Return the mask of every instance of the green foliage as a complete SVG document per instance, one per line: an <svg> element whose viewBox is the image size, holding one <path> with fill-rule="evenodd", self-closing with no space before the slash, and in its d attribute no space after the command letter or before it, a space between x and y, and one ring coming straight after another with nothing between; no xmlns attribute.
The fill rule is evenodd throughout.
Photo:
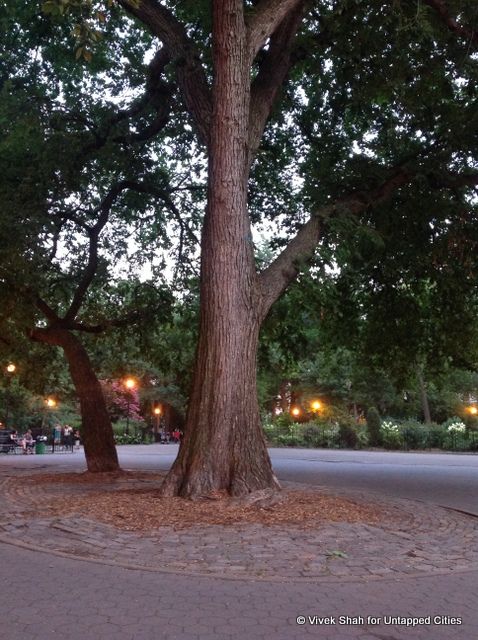
<svg viewBox="0 0 478 640"><path fill-rule="evenodd" d="M351 421L341 421L339 424L339 434L338 434L340 445L346 448L353 449L358 448L360 443L360 439L358 433L357 425Z"/></svg>
<svg viewBox="0 0 478 640"><path fill-rule="evenodd" d="M409 420L401 423L400 427L401 443L405 449L424 449L431 446L431 430L434 429L434 435L437 431L436 427L428 426L426 427L417 421ZM437 435L435 441L439 440Z"/></svg>
<svg viewBox="0 0 478 640"><path fill-rule="evenodd" d="M302 423L294 423L287 413L264 422L264 430L267 441L271 446L282 446L316 448L336 448L359 449L377 445L371 443L367 425L355 423L351 418L347 420L343 419L338 423L319 420ZM381 421L379 440L382 447L389 450L416 450L437 449L457 451L478 451L478 431L475 427L460 431L449 431L449 425L461 423L460 419L455 417L448 420L441 424L426 425L415 420L406 420L402 421L390 418Z"/></svg>
<svg viewBox="0 0 478 640"><path fill-rule="evenodd" d="M400 427L392 421L384 421L381 423L379 440L382 445L387 449L397 449L401 448L403 441L402 433Z"/></svg>
<svg viewBox="0 0 478 640"><path fill-rule="evenodd" d="M132 444L144 444L141 434L129 434L123 433L125 434L115 435L115 443L119 445Z"/></svg>

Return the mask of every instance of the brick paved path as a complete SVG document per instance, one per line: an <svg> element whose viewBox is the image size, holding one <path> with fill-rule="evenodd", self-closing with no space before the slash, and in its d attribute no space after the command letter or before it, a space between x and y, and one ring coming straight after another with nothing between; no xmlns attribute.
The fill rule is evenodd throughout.
<svg viewBox="0 0 478 640"><path fill-rule="evenodd" d="M438 576L357 583L279 583L201 578L132 570L46 555L0 544L1 586L4 597L1 636L4 640L44 640L55 638L66 640L304 640L311 638L326 640L475 640L478 635L478 615L476 607L477 573L453 574L445 577ZM462 626L429 625L410 628L394 625L338 626L296 625L297 615L348 616L463 616Z"/></svg>

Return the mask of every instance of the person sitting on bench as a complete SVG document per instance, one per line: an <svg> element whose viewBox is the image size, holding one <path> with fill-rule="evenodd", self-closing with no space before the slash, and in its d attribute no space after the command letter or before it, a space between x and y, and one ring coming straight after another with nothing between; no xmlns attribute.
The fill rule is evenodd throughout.
<svg viewBox="0 0 478 640"><path fill-rule="evenodd" d="M21 442L24 454L33 453L34 441L31 430L29 429L24 435Z"/></svg>
<svg viewBox="0 0 478 640"><path fill-rule="evenodd" d="M11 432L9 437L12 448L14 448L17 446L19 446L18 438L18 434L16 430L14 428Z"/></svg>

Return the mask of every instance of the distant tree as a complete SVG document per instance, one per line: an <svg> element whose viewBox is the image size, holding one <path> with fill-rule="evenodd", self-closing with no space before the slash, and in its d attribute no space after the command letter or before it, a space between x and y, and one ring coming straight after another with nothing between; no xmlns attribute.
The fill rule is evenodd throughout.
<svg viewBox="0 0 478 640"><path fill-rule="evenodd" d="M118 74L109 86L109 98L98 92L100 78L124 52L133 63L141 59L151 42L148 36L137 42L119 38L116 51L103 50L88 71L71 56L68 25L61 21L52 21L38 10L37 4L15 1L0 8L2 35L0 74L2 97L0 105L0 197L2 202L0 281L1 314L0 326L5 342L12 343L12 330L25 332L30 339L63 350L81 407L85 452L89 471L110 471L119 468L111 425L99 383L81 335L97 335L118 326L132 327L147 307L150 314L167 313L170 297L165 286L156 288L138 281L132 266L151 258L156 249L174 244L164 234L160 211L152 222L148 209L149 202L159 200L164 207L175 210L167 184L167 172L160 166L149 172L150 157L143 144L165 127L172 100L166 84L157 77L166 62L159 53L139 72L132 67ZM148 233L157 235L157 240L149 237L149 247L133 255L129 243L132 225L143 231L144 217L148 218ZM134 93L143 84L143 94L123 109L113 97L129 89ZM119 286L117 271L122 260L129 274L128 286ZM179 236L186 235L185 223L181 220ZM115 25L117 35L123 26Z"/></svg>

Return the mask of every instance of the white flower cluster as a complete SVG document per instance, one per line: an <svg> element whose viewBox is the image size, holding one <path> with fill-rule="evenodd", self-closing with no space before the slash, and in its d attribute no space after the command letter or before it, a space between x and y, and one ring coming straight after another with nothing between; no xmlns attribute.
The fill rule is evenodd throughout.
<svg viewBox="0 0 478 640"><path fill-rule="evenodd" d="M394 423L390 421L386 421L382 422L381 427L384 431L391 433L398 433L399 431L399 426Z"/></svg>
<svg viewBox="0 0 478 640"><path fill-rule="evenodd" d="M464 433L466 429L466 427L464 423L460 422L455 422L451 424L450 424L447 429L449 432Z"/></svg>

